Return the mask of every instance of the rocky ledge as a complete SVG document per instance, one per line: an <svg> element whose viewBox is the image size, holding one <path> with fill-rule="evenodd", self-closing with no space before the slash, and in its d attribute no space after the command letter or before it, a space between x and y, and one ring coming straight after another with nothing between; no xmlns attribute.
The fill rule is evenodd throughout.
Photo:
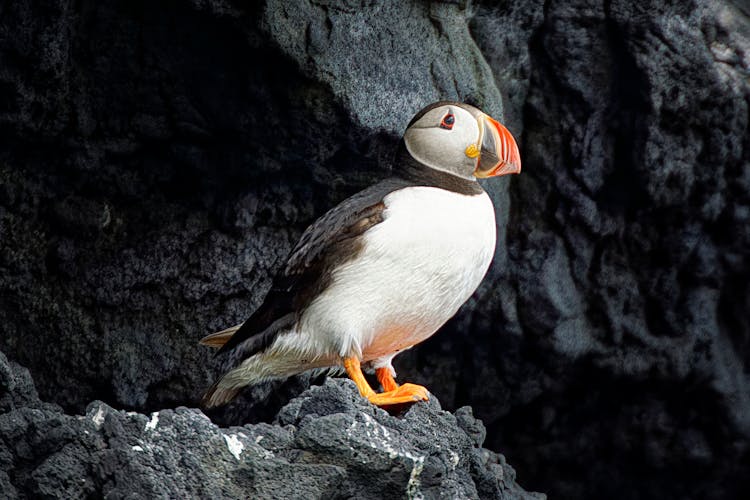
<svg viewBox="0 0 750 500"><path fill-rule="evenodd" d="M84 416L67 415L60 407L40 401L28 370L0 355L0 490L5 498L244 498L518 498L539 499L545 496L524 491L515 481L515 473L503 456L481 447L486 434L483 423L472 416L471 407L462 407L452 414L441 409L437 400L416 404L395 416L362 401L350 380L328 379L323 386L314 386L282 408L273 422L225 428L217 427L200 410L187 408L167 409L147 415L117 410L99 401L90 404Z"/></svg>

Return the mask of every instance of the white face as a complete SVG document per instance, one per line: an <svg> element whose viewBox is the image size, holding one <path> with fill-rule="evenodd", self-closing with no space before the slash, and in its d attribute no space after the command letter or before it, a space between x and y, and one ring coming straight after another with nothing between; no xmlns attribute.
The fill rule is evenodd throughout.
<svg viewBox="0 0 750 500"><path fill-rule="evenodd" d="M410 126L404 134L404 140L408 151L415 159L432 168L443 171L468 179L475 180L473 173L476 166L476 158L467 156L466 151L471 144L479 146L480 134L480 129L476 118L472 113L461 107L449 103L431 110Z"/></svg>

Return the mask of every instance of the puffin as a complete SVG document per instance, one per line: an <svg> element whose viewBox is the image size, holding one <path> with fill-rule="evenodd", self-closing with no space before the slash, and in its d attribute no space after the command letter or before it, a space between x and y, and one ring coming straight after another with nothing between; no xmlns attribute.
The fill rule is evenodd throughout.
<svg viewBox="0 0 750 500"><path fill-rule="evenodd" d="M207 409L230 402L244 387L313 370L344 369L361 394L374 405L387 406L429 399L427 388L411 383L397 384L392 363L395 356L432 336L476 290L490 266L497 242L494 204L476 179L521 173L521 162L517 143L506 127L475 107L461 102L440 101L421 109L408 124L396 152L392 176L358 193L335 206L306 229L274 280L263 302L244 323L204 337L199 343L219 349L217 355L223 362L223 373L206 392L201 403ZM383 392L374 391L363 374L363 368L374 371Z"/></svg>

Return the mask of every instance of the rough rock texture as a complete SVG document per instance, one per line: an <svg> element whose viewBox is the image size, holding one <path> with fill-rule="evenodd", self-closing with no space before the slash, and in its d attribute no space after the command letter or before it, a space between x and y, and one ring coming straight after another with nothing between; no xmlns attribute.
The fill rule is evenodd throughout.
<svg viewBox="0 0 750 500"><path fill-rule="evenodd" d="M0 111L3 147L0 156L3 288L7 299L0 308L0 319L7 329L0 346L31 367L47 365L37 376L43 395L77 409L94 397L135 408L153 408L184 402L209 380L209 353L194 344L206 332L243 321L265 293L271 273L277 269L305 226L341 199L388 173L391 150L414 111L440 97L469 100L499 114L500 98L489 69L469 35L464 10L449 4L426 8L419 3L372 7L363 14L333 6L309 6L315 13L273 4L246 13L221 2L193 5L186 1L167 4L95 3L75 13L66 1L35 10L18 3L4 7L0 84L5 105ZM353 54L366 15L403 21L404 26L381 32ZM315 60L307 62L287 56L323 43L319 32L333 26ZM399 97L377 90L385 84L395 92L410 84L414 90ZM462 63L458 66L435 57L441 51ZM424 33L420 44L409 39L413 31ZM393 60L381 60L378 54L392 54ZM33 332L36 343L22 341ZM435 60L432 70L420 61ZM302 41L291 36L308 32Z"/></svg>
<svg viewBox="0 0 750 500"><path fill-rule="evenodd" d="M96 398L116 408L145 412L194 404L213 374L209 354L194 344L204 333L242 321L263 296L269 280L304 227L334 203L388 173L391 149L413 111L438 98L469 100L506 121L520 142L524 171L519 177L488 182L498 212L499 242L495 263L479 292L438 336L395 360L401 377L428 385L448 409L470 404L488 426L488 446L509 456L525 486L569 498L721 498L750 496L750 215L750 8L741 0L642 1L568 0L479 2L357 1L257 2L175 0L170 2L53 0L45 3L5 2L0 8L0 349L31 370L43 399L80 413ZM308 376L274 387L257 387L230 409L210 416L223 424L274 419L282 405L309 385Z"/></svg>
<svg viewBox="0 0 750 500"><path fill-rule="evenodd" d="M415 405L398 418L363 401L352 382L333 379L312 388L283 408L272 426L266 423L221 429L198 410L181 407L145 414L116 410L98 400L90 404L84 416L65 415L58 406L40 402L27 370L0 355L0 487L3 498L178 498L461 498L542 499L546 496L526 492L515 483L515 471L505 463L504 457L481 447L486 432L467 406L451 414L441 410L437 401Z"/></svg>
<svg viewBox="0 0 750 500"><path fill-rule="evenodd" d="M744 472L750 464L750 120L750 23L746 4L725 2L636 2L613 0L524 3L484 9L471 24L484 54L505 54L491 60L499 87L513 93L507 101L524 102L510 118L522 121L525 169L512 190L511 217L507 235L510 293L489 295L465 330L497 332L491 325L499 320L507 337L490 340L490 350L479 340L471 349L478 361L479 383L465 385L469 392L449 405L493 401L474 409L488 422L492 445L506 452L535 487L555 475L555 492L563 497L740 498L750 493L750 479ZM570 457L565 468L549 471L552 457Z"/></svg>

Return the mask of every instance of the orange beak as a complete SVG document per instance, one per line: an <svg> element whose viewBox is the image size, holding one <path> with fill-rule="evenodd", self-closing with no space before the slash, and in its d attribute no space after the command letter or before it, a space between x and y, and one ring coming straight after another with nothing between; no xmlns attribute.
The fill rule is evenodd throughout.
<svg viewBox="0 0 750 500"><path fill-rule="evenodd" d="M485 178L520 173L521 169L520 153L515 139L506 127L487 115L482 115L479 121L480 125L480 140L481 146L476 165L473 175L478 178Z"/></svg>

